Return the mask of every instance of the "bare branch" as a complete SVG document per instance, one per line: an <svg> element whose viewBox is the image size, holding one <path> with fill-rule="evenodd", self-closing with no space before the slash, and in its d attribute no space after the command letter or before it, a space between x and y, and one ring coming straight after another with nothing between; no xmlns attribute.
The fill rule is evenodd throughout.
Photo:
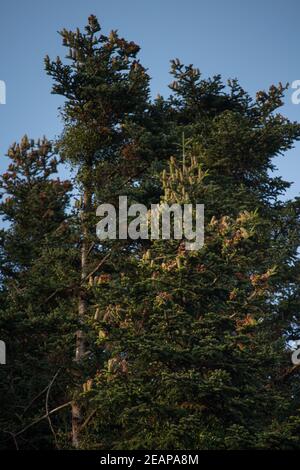
<svg viewBox="0 0 300 470"><path fill-rule="evenodd" d="M26 426L21 430L13 434L16 436L20 435L30 428L36 424L37 424L48 417L49 416L62 409L72 404L72 400L68 402L63 404L57 407L52 410L34 421Z"/></svg>
<svg viewBox="0 0 300 470"><path fill-rule="evenodd" d="M105 262L109 257L111 255L111 251L104 256L104 257L98 264L96 267L96 268L83 278L82 282L83 282L87 279L95 274L98 270Z"/></svg>
<svg viewBox="0 0 300 470"><path fill-rule="evenodd" d="M54 437L55 445L58 450L59 448L59 446L57 440L56 434L53 427L51 419L49 413L49 398L51 389L61 369L59 369L54 376L51 381L48 387L46 395L45 404L46 413L49 424L49 426Z"/></svg>

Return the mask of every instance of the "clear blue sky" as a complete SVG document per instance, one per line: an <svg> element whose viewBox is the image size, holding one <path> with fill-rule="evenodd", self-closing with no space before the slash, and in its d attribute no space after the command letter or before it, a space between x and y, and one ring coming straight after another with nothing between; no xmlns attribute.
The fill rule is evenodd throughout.
<svg viewBox="0 0 300 470"><path fill-rule="evenodd" d="M169 60L178 56L184 63L194 63L206 76L221 73L224 79L237 77L244 88L253 94L259 89L267 89L271 83L291 82L300 78L300 59L299 50L300 28L300 4L299 0L126 0L105 1L101 0L2 0L0 10L0 80L5 80L7 87L7 105L0 105L0 172L6 167L7 161L4 155L9 145L26 133L33 139L46 134L49 139L59 134L61 127L57 109L62 100L50 94L51 82L43 70L43 58L47 54L53 57L65 54L57 31L63 28L83 27L89 14L93 13L97 15L105 34L111 29L118 29L121 35L140 44L142 63L147 67L152 78L151 90L154 97L158 93L166 96L168 92L167 86L170 81L169 70ZM295 183L288 196L300 195L300 145L276 162L281 176ZM288 90L284 112L291 120L300 120L300 105L291 104L292 90Z"/></svg>

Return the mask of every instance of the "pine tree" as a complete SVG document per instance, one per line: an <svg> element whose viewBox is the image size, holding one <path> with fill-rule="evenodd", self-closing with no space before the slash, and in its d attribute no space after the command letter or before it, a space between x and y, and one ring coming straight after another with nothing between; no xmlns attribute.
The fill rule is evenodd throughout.
<svg viewBox="0 0 300 470"><path fill-rule="evenodd" d="M86 376L83 360L91 354L88 344L89 318L93 296L89 284L103 267L105 262L104 272L116 269L114 265L119 259L119 247L110 248L110 244L100 244L96 237L95 226L95 214L97 205L101 202L115 202L118 195L131 185L134 179L146 166L147 151L143 157L143 150L136 137L142 133L142 117L147 105L149 91L148 86L149 78L145 70L136 58L139 48L136 44L119 37L117 31L112 31L108 37L100 33L101 29L95 16L91 15L84 32L62 30L63 45L69 48L70 65L63 64L60 58L53 62L47 57L45 62L47 72L54 80L53 93L60 94L67 99L62 113L64 121L64 131L59 143L61 156L76 169L76 179L79 201L79 225L81 248L81 285L78 291L78 314L81 326L77 333L76 346L76 362L83 367L82 379ZM73 401L72 414L72 440L74 448L80 446L80 428L84 421L83 412L75 397Z"/></svg>
<svg viewBox="0 0 300 470"><path fill-rule="evenodd" d="M8 169L0 178L1 195L0 214L7 224L6 228L1 230L1 309L0 332L2 340L6 341L8 358L6 366L1 367L1 402L4 410L1 416L1 438L4 447L52 448L52 434L47 421L43 421L26 433L17 434L36 419L45 414L45 400L47 388L58 371L70 367L72 338L76 327L75 319L66 311L64 302L52 301L51 296L53 290L59 290L64 282L69 283L72 270L76 272L75 264L66 267L66 261L71 262L68 252L70 248L70 232L67 226L67 208L70 196L71 183L56 178L58 160L50 142L45 137L35 142L25 136L19 144L13 144L8 151L10 162ZM60 392L54 385L51 390L50 407L54 403L61 404L65 394L61 392L66 384L67 374L60 374Z"/></svg>
<svg viewBox="0 0 300 470"><path fill-rule="evenodd" d="M190 146L188 166L171 162L169 174L163 173L165 200L169 202L203 202L206 209L206 240L204 248L195 253L186 251L184 242L153 242L142 259L135 256L131 261L133 268L131 275L128 271L99 289L99 327L99 341L108 356L105 368L97 374L95 387L85 397L95 416L85 440L96 448L193 449L299 448L299 440L292 434L299 429L298 368L290 365L289 339L294 339L299 303L298 289L294 281L298 275L297 251L299 244L299 200L283 203L280 198L289 184L270 174L274 168L272 158L292 147L294 140L299 138L299 125L289 121L274 111L282 105L283 87L271 87L269 93L259 92L254 102L235 81L229 83L229 93L225 92L219 76L207 81L201 80L199 71L175 62L172 69L177 79L172 87L176 94L171 100L175 111L171 118L178 136L184 131L184 155ZM292 305L292 311L288 312L287 305Z"/></svg>
<svg viewBox="0 0 300 470"><path fill-rule="evenodd" d="M116 30L104 36L96 17L91 14L84 32L61 30L63 44L69 50L66 63L46 57L45 66L54 83L52 92L66 99L61 112L64 128L55 150L46 138L33 143L26 136L9 150L11 165L0 179L1 195L0 213L9 225L0 233L1 285L0 337L8 344L8 365L0 369L2 386L1 448L160 449L299 449L300 420L299 367L290 363L290 341L299 338L299 198L283 202L282 197L290 184L273 175L275 157L289 150L300 136L300 127L279 113L286 87L280 84L251 98L235 79L224 84L219 75L205 80L199 70L172 60L172 96L149 101L149 76L138 59L139 46L120 37ZM96 207L103 202L118 206L118 196L127 195L129 203L205 204L205 245L197 250L187 250L186 240L98 240L96 234ZM75 172L73 184L54 177L61 161ZM67 410L71 406L72 422Z"/></svg>

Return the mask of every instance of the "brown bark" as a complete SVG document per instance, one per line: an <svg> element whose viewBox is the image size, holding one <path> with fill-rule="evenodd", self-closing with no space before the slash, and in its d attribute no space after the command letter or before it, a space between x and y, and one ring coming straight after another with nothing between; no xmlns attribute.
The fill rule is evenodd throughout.
<svg viewBox="0 0 300 470"><path fill-rule="evenodd" d="M87 217L91 209L91 192L89 188L86 188L84 192L83 201L83 205L81 215L82 236L81 257L81 280L83 284L87 277L88 273L89 238L89 229L87 219ZM72 403L72 443L75 448L79 448L80 442L79 436L80 434L80 429L83 422L82 410L78 402L75 399ZM83 330L78 330L76 333L76 341L75 362L79 363L85 355L86 349L85 335ZM86 293L83 285L80 289L78 304L78 314L80 323L84 323L84 319L87 313L87 308Z"/></svg>

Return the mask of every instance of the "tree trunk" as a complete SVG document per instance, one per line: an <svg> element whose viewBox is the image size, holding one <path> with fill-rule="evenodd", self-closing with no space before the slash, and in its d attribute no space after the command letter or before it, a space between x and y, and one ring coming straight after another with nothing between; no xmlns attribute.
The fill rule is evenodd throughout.
<svg viewBox="0 0 300 470"><path fill-rule="evenodd" d="M89 240L89 230L87 217L91 209L91 192L89 188L86 188L84 192L83 201L83 205L81 215L82 239L81 256L81 278L82 284L84 283L88 274L88 262ZM81 425L83 421L82 411L80 405L74 400L72 404L72 443L75 448L78 448L80 443L79 437ZM85 355L86 349L85 335L83 330L78 330L76 333L76 341L75 362L79 363ZM80 288L78 303L78 314L80 323L84 323L85 318L87 311L86 291L85 291L83 284Z"/></svg>

